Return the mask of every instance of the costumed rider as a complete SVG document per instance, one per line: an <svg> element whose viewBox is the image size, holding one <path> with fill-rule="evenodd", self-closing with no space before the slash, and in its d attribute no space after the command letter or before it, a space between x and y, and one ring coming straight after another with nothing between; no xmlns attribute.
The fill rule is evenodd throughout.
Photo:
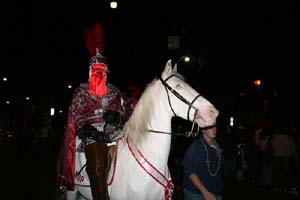
<svg viewBox="0 0 300 200"><path fill-rule="evenodd" d="M71 104L69 110L67 122L63 141L58 159L58 182L60 189L74 191L75 167L75 151L76 147L75 136L78 135L82 142L87 161L86 166L87 173L89 177L92 192L93 200L108 200L107 184L108 158L109 160L108 151L111 157L115 155L116 147L116 140L120 138L122 133L121 128L130 115L132 110L121 97L120 90L113 85L107 82L107 76L108 68L106 58L102 55L104 50L104 39L101 23L95 23L91 30L86 29L83 34L86 45L91 55L89 66L89 81L80 85L74 92Z"/></svg>

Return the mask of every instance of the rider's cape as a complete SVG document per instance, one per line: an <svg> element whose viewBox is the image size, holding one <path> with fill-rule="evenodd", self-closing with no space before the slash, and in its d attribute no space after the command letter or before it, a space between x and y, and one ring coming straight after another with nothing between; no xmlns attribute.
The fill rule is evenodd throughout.
<svg viewBox="0 0 300 200"><path fill-rule="evenodd" d="M94 96L89 93L89 83L85 83L80 85L74 92L71 104L69 108L68 116L64 134L59 153L57 159L57 179L58 187L62 190L74 190L75 172L75 163L76 135L78 131L84 124L89 123L96 127L98 129L102 129L105 123L102 116L106 111L111 110L120 112L122 117L125 122L131 113L130 107L123 101L119 91L116 87L111 84L107 84L108 94L104 96Z"/></svg>

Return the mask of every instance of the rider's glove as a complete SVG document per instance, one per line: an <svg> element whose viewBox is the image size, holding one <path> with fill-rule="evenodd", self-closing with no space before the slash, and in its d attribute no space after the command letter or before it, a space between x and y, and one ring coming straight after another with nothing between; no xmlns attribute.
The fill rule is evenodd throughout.
<svg viewBox="0 0 300 200"><path fill-rule="evenodd" d="M111 124L116 125L120 124L121 120L121 116L119 112L110 110L108 110L108 111L104 113L103 118L107 124Z"/></svg>
<svg viewBox="0 0 300 200"><path fill-rule="evenodd" d="M110 143L111 141L109 137L102 132L99 132L95 127L90 124L87 123L80 129L78 133L78 137L83 140L86 140L87 138L92 139L98 141L102 141L106 143Z"/></svg>

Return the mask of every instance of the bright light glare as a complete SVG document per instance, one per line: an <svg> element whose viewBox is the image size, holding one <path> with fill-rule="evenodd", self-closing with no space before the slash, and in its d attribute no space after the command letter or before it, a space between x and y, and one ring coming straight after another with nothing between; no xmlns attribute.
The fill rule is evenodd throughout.
<svg viewBox="0 0 300 200"><path fill-rule="evenodd" d="M261 84L261 80L258 79L254 81L254 83L256 86L260 86Z"/></svg>
<svg viewBox="0 0 300 200"><path fill-rule="evenodd" d="M230 126L233 127L234 125L234 118L232 117L230 117Z"/></svg>
<svg viewBox="0 0 300 200"><path fill-rule="evenodd" d="M50 108L50 115L53 116L54 116L55 112L55 109L54 108Z"/></svg>
<svg viewBox="0 0 300 200"><path fill-rule="evenodd" d="M185 55L184 60L185 62L189 62L190 61L190 57L186 56Z"/></svg>
<svg viewBox="0 0 300 200"><path fill-rule="evenodd" d="M112 9L116 9L117 7L117 2L116 1L112 1L111 3L110 1L110 6Z"/></svg>

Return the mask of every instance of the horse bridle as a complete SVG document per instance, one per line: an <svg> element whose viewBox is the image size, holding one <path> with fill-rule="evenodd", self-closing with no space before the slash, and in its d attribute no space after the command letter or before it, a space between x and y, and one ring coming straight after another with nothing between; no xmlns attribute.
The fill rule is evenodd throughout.
<svg viewBox="0 0 300 200"><path fill-rule="evenodd" d="M171 104L170 96L169 95L169 91L175 95L176 97L189 106L187 113L187 119L190 120L189 115L189 113L192 107L193 108L197 111L195 111L196 114L198 110L193 104L201 95L199 94L190 102L187 100L175 90L169 85L167 83L168 80L173 77L176 77L183 81L181 78L175 75L172 75L170 76L164 80L161 77L159 78L162 83L163 84L165 88L167 93L168 101L170 107L175 117L177 117L177 116Z"/></svg>
<svg viewBox="0 0 300 200"><path fill-rule="evenodd" d="M198 110L193 104L201 95L199 94L190 102L187 100L169 85L167 83L168 80L173 77L176 77L182 80L181 78L175 75L172 75L170 76L164 80L160 77L159 78L166 90L169 105L175 117L177 117L177 116L172 106L169 94L169 91L173 94L180 100L189 106L187 113L187 119L190 120L189 116L191 108L195 109L195 115L197 114ZM198 129L197 132L193 132L194 127L195 123L195 117L194 117L192 126L191 131L185 133L186 137L193 136L195 137L199 132L199 129L204 130L212 128L216 125L214 124L209 126L203 127L199 127L198 125ZM169 133L161 131L150 130L151 132L167 134L172 134L170 133Z"/></svg>

